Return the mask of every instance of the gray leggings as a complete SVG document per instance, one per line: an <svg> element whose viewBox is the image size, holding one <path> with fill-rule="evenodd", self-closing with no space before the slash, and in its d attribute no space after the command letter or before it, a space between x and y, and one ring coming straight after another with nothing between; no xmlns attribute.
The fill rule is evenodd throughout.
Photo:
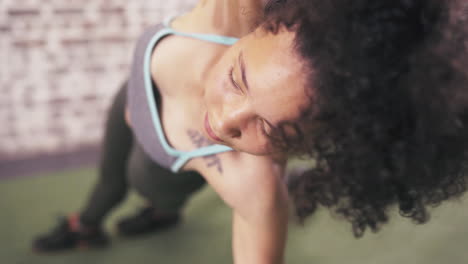
<svg viewBox="0 0 468 264"><path fill-rule="evenodd" d="M164 213L172 213L179 212L190 195L200 188L205 184L205 180L196 172L188 172L174 173L153 162L143 151L134 138L130 129L125 121L124 116L126 101L126 82L120 89L111 106L106 124L99 169L99 177L87 203L80 214L80 220L83 224L93 226L100 225L107 214L125 198L129 186L133 187L158 210Z"/></svg>

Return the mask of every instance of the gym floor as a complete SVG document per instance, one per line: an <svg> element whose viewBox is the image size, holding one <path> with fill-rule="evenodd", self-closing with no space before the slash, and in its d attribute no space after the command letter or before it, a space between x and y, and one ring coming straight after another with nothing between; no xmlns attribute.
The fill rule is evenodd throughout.
<svg viewBox="0 0 468 264"><path fill-rule="evenodd" d="M187 264L232 263L230 239L231 212L208 186L194 196L186 208L183 222L178 228L134 239L119 238L112 227L118 217L135 212L145 202L132 192L125 203L114 211L106 223L106 229L110 234L112 241L111 247L101 250L80 250L48 255L39 255L32 252L30 247L32 238L48 230L56 224L57 216L78 210L83 203L94 182L96 173L96 169L83 169L43 175L11 179L0 181L0 263L11 264L53 264L96 263L103 264L154 263ZM432 211L432 220L426 225L416 225L393 212L392 221L377 234L369 232L362 238L357 240L352 236L349 223L333 218L327 210L322 210L308 220L303 227L291 222L286 260L288 264L303 263L336 264L340 263L379 264L438 264L442 263L459 264L468 263L468 213L466 209L468 199L448 202Z"/></svg>

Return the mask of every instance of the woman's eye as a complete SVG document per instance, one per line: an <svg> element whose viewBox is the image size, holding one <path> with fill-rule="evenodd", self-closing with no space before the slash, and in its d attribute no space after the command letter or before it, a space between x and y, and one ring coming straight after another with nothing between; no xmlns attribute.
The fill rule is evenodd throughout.
<svg viewBox="0 0 468 264"><path fill-rule="evenodd" d="M271 132L271 128L267 121L263 120L264 119L259 119L259 123L262 134L267 135L265 136L269 136Z"/></svg>
<svg viewBox="0 0 468 264"><path fill-rule="evenodd" d="M231 82L236 89L241 90L240 86L234 79L234 67L231 67L229 73L229 77Z"/></svg>

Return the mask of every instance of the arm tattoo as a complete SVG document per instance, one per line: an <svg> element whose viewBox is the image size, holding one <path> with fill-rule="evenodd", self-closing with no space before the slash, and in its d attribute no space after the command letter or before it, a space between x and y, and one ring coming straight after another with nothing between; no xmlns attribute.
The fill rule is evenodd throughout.
<svg viewBox="0 0 468 264"><path fill-rule="evenodd" d="M194 145L199 148L206 146L211 145L211 142L207 139L199 132L191 129L186 132ZM216 167L217 171L221 174L223 172L222 165L220 158L216 155L211 155L207 156L202 156L205 161L208 167Z"/></svg>

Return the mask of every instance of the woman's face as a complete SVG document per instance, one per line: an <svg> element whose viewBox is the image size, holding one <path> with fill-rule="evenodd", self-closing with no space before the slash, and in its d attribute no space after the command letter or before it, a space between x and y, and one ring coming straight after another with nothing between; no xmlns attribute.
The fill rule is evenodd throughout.
<svg viewBox="0 0 468 264"><path fill-rule="evenodd" d="M241 39L234 45L229 48L215 66L207 81L204 98L206 106L206 114L204 118L204 131L207 137L217 143L228 145L236 150L257 155L269 155L273 150L268 134L272 127L276 127L281 121L291 121L298 118L303 108L307 106L309 101L305 91L306 77L304 71L303 64L293 48L294 33L282 29L276 34L269 33L260 27L252 33Z"/></svg>

